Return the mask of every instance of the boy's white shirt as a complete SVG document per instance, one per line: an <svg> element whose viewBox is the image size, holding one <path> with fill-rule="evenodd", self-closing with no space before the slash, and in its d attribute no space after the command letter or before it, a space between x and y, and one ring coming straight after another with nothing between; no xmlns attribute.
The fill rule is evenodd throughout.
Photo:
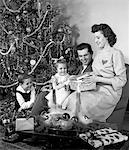
<svg viewBox="0 0 129 150"><path fill-rule="evenodd" d="M35 89L32 85L32 87L30 91L27 91L28 94L31 90L30 101L25 102L24 98L23 97L20 93L16 92L16 98L20 106L20 110L23 109L27 109L31 107L35 100ZM21 85L19 85L16 90L22 92L22 93L26 93L24 89L23 89Z"/></svg>

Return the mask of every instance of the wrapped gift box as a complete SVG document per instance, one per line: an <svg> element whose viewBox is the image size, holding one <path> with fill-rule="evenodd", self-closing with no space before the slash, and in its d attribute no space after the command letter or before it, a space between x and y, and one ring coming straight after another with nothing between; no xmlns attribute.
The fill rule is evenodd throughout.
<svg viewBox="0 0 129 150"><path fill-rule="evenodd" d="M22 118L17 118L16 121L16 125L15 130L18 131L30 130L34 130L34 118L28 118L30 119Z"/></svg>
<svg viewBox="0 0 129 150"><path fill-rule="evenodd" d="M74 90L75 90L79 91L77 90L82 91L95 90L96 88L96 83L93 82L87 83L80 79L79 80L77 79L73 80L71 80L69 84L71 89Z"/></svg>
<svg viewBox="0 0 129 150"><path fill-rule="evenodd" d="M117 143L119 142L126 141L128 140L128 136L124 135L116 130L115 130L111 128L103 128L105 129L100 129L92 132L88 132L83 134L83 133L78 136L83 140L87 142L91 145L96 148L103 146L104 146Z"/></svg>

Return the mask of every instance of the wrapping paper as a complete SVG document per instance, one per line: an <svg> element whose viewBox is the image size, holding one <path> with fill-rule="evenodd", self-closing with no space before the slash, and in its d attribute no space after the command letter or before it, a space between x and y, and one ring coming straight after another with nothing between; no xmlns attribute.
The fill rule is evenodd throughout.
<svg viewBox="0 0 129 150"><path fill-rule="evenodd" d="M93 132L92 131L90 132L80 134L79 137L83 140L87 142L94 147L97 148L101 146L104 146L117 143L120 142L128 140L128 136L124 135L116 130L115 130L111 128L105 128L103 129L97 130Z"/></svg>
<svg viewBox="0 0 129 150"><path fill-rule="evenodd" d="M71 80L69 84L71 89L74 90L78 91L82 91L95 90L96 88L96 83L92 82L90 83L86 83L81 80Z"/></svg>

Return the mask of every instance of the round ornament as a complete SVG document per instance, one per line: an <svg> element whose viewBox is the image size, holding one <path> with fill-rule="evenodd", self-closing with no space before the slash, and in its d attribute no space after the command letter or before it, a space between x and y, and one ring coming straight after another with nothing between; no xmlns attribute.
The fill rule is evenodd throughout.
<svg viewBox="0 0 129 150"><path fill-rule="evenodd" d="M33 67L36 63L36 61L34 60L30 60L31 67L32 65Z"/></svg>

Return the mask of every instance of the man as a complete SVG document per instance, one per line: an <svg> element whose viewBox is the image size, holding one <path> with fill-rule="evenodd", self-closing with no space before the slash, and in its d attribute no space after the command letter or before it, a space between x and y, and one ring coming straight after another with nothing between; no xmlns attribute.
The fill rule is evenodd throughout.
<svg viewBox="0 0 129 150"><path fill-rule="evenodd" d="M93 52L90 44L86 43L82 43L78 45L77 46L76 48L79 60L81 62L79 66L77 67L75 72L72 78L70 79L72 79L83 76L84 75L86 74L84 73L91 72L92 72L92 64L93 60L92 58ZM80 107L79 101L81 101L80 100L76 101L75 109L72 111L73 115L72 120L78 121L77 120L79 119L75 116L78 116L76 115L79 111ZM66 109L66 106L69 100L70 99L66 99L63 104L63 107L62 108ZM71 94L72 93L76 90L71 90ZM80 99L79 96L80 98L80 93L77 97Z"/></svg>
<svg viewBox="0 0 129 150"><path fill-rule="evenodd" d="M81 64L77 69L75 74L77 75L86 73L87 72L91 72L92 70L92 65L93 59L92 58L93 52L90 44L86 43L83 43L79 44L76 48L78 55L79 61L80 59Z"/></svg>

